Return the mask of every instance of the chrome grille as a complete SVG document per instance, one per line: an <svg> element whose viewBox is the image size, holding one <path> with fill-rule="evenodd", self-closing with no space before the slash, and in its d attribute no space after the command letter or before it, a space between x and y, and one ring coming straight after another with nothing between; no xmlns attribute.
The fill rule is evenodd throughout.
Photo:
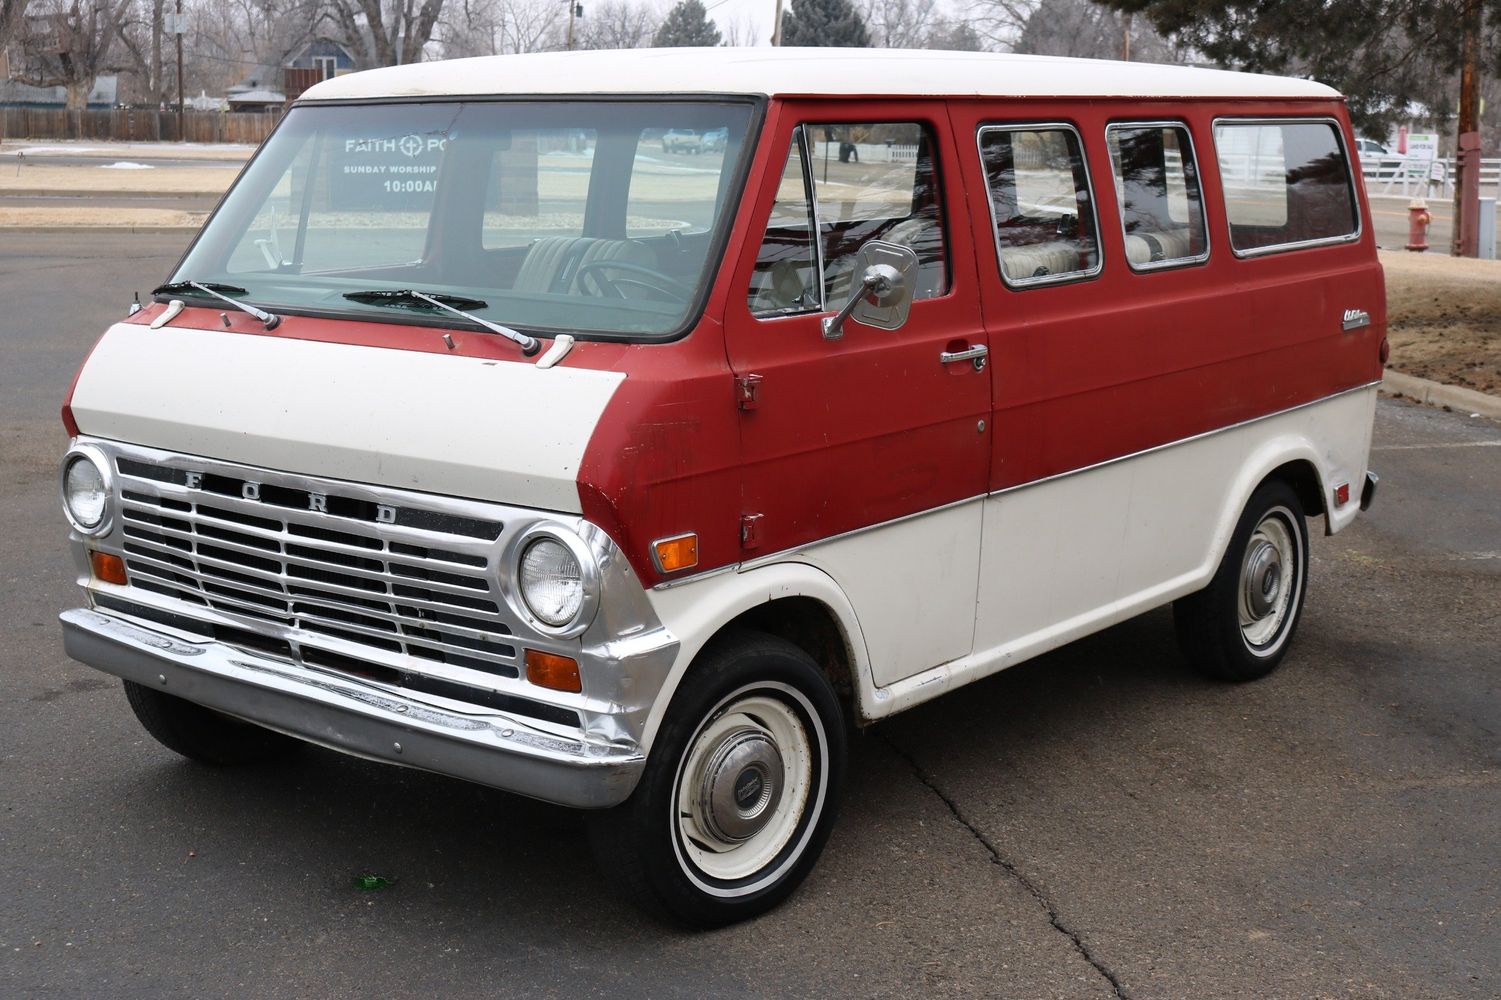
<svg viewBox="0 0 1501 1000"><path fill-rule="evenodd" d="M495 580L500 538L506 526L500 520L422 506L421 501L387 505L356 486L247 470L236 476L217 463L211 468L137 460L115 456L122 547L132 586L248 622L265 622L294 632L301 645L326 637L332 654L380 650L374 661L483 686L485 677L517 678L517 648Z"/></svg>

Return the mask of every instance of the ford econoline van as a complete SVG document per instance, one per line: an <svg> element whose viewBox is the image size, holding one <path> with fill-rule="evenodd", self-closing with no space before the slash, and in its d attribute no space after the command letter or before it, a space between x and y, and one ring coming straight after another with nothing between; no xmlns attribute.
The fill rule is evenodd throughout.
<svg viewBox="0 0 1501 1000"><path fill-rule="evenodd" d="M303 740L587 810L603 870L646 908L694 925L722 924L762 912L790 894L814 864L834 822L849 731L1169 602L1183 653L1200 671L1235 682L1265 676L1285 657L1307 594L1309 518L1337 532L1373 499L1367 456L1385 347L1384 289L1342 98L1315 82L1184 68L956 53L719 49L547 54L420 64L338 77L307 90L253 158L149 305L108 329L83 366L62 411L72 441L60 475L84 605L61 615L69 654L124 679L129 705L155 739L187 757L220 765L268 758Z"/></svg>

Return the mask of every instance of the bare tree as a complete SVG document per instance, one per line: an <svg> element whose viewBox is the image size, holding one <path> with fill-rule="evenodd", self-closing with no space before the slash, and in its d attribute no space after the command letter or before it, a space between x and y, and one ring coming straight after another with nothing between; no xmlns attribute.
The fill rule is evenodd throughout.
<svg viewBox="0 0 1501 1000"><path fill-rule="evenodd" d="M1047 0L971 0L968 9L967 25L973 34L983 40L985 50L1010 51L1020 36L1025 25L1032 15L1047 4Z"/></svg>
<svg viewBox="0 0 1501 1000"><path fill-rule="evenodd" d="M444 0L395 0L328 0L330 15L342 34L344 42L361 60L364 65L388 66L421 61L425 47L431 39L442 12Z"/></svg>
<svg viewBox="0 0 1501 1000"><path fill-rule="evenodd" d="M742 14L727 22L720 24L725 46L737 47L754 46L761 38L755 21L748 15Z"/></svg>
<svg viewBox="0 0 1501 1000"><path fill-rule="evenodd" d="M38 0L20 26L22 61L16 76L31 85L45 87L63 86L66 92L66 106L70 109L82 109L99 76L128 67L115 60L121 25L129 14L131 0Z"/></svg>
<svg viewBox="0 0 1501 1000"><path fill-rule="evenodd" d="M0 0L0 52L3 52L11 39L25 14L28 0Z"/></svg>
<svg viewBox="0 0 1501 1000"><path fill-rule="evenodd" d="M936 16L937 6L936 0L857 0L858 9L870 35L872 45L876 47L895 48L923 48Z"/></svg>
<svg viewBox="0 0 1501 1000"><path fill-rule="evenodd" d="M1025 20L1014 47L1016 52L1092 58L1121 59L1128 51L1130 59L1154 62L1176 62L1178 55L1170 41L1155 31L1147 18L1118 13L1091 0L1048 0L1036 8Z"/></svg>
<svg viewBox="0 0 1501 1000"><path fill-rule="evenodd" d="M653 7L621 0L603 0L586 7L587 16L575 24L574 47L578 49L625 49L649 46L662 20L660 13Z"/></svg>

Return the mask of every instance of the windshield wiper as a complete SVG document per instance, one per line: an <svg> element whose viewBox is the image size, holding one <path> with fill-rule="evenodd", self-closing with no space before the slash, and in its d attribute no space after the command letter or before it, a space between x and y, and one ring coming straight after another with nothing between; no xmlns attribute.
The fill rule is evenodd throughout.
<svg viewBox="0 0 1501 1000"><path fill-rule="evenodd" d="M541 344L538 339L505 326L482 319L458 307L462 305L470 309L485 308L489 305L482 300L472 299L452 295L427 293L410 289L396 290L378 290L344 293L344 298L365 304L399 308L416 309L425 308L420 303L454 314L514 342L519 345L524 356L530 357L539 352Z"/></svg>
<svg viewBox="0 0 1501 1000"><path fill-rule="evenodd" d="M195 291L204 293L227 303L261 321L267 330L274 329L282 320L275 314L262 310L231 297L231 295L248 295L247 289L236 286L213 282L199 282L190 280L164 284L153 290L153 295L164 294L190 294Z"/></svg>

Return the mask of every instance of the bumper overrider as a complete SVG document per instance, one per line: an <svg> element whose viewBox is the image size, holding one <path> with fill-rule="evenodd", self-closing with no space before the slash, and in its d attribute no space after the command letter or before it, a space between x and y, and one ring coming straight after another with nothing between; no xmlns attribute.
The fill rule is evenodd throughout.
<svg viewBox="0 0 1501 1000"><path fill-rule="evenodd" d="M98 528L73 526L74 558L90 605L61 614L66 653L86 665L257 725L353 755L437 772L566 806L607 809L631 796L645 764L645 724L677 657L679 642L656 620L638 580L608 535L572 516L297 475L83 438L69 454L83 450L103 471L110 504ZM541 534L571 540L585 563L591 590L589 614L572 626L552 628L528 615L512 580L519 553ZM580 686L559 691L532 683L526 663L528 650L576 660ZM93 556L117 556L127 580L101 579L90 571Z"/></svg>

